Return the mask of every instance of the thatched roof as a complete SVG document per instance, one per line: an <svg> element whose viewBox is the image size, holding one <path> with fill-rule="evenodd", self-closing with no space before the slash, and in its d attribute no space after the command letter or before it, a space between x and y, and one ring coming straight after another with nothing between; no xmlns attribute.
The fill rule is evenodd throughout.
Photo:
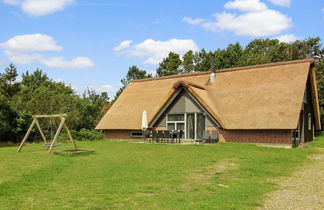
<svg viewBox="0 0 324 210"><path fill-rule="evenodd" d="M125 89L113 105L98 124L96 129L140 129L143 109L148 112L148 121L151 122L159 111L180 86L186 87L219 123L225 129L295 129L297 126L308 75L311 75L312 89L315 114L316 127L318 130L320 126L319 119L319 110L315 77L314 75L313 60L302 60L276 63L245 67L221 70L216 72L216 81L212 84L209 83L210 72L204 72L132 81Z"/></svg>

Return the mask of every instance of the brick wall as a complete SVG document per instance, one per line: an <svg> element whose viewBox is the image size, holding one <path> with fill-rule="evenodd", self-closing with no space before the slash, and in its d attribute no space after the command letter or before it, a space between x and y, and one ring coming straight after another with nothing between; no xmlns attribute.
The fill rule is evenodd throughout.
<svg viewBox="0 0 324 210"><path fill-rule="evenodd" d="M217 130L220 134L220 141L232 142L259 143L269 143L288 144L292 144L291 130L226 130L220 129L213 127L208 127L207 130ZM139 139L142 137L130 137L131 130L107 130L103 133L105 133L105 139ZM160 128L163 130L165 129Z"/></svg>
<svg viewBox="0 0 324 210"><path fill-rule="evenodd" d="M105 139L139 139L142 137L131 137L130 135L132 130L106 130L104 131L105 137Z"/></svg>
<svg viewBox="0 0 324 210"><path fill-rule="evenodd" d="M292 144L292 141L291 130L228 130L218 129L218 130L221 135L220 139L221 138L222 138L227 142L237 142L256 143L267 143L288 144Z"/></svg>

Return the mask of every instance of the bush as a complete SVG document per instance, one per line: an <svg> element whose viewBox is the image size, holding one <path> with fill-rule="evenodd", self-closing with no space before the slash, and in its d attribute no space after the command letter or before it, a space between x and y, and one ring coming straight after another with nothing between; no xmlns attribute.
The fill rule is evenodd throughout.
<svg viewBox="0 0 324 210"><path fill-rule="evenodd" d="M76 140L102 140L104 137L104 135L99 132L95 130L92 130L83 128L83 129L79 130L81 131L70 130L72 137ZM63 132L59 135L58 140L60 142L65 142L69 141L69 138L67 133L65 131L63 134Z"/></svg>
<svg viewBox="0 0 324 210"><path fill-rule="evenodd" d="M71 131L71 133L74 139L79 140L102 140L104 137L104 135L97 131L96 130L88 129L87 129L84 128L79 131Z"/></svg>

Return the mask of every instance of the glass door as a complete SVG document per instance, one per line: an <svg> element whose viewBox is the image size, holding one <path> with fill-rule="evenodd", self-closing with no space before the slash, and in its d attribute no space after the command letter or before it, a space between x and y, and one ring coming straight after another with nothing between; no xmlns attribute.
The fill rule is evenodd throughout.
<svg viewBox="0 0 324 210"><path fill-rule="evenodd" d="M204 134L205 128L205 115L202 113L197 113L197 128L196 133L197 131L196 138L198 139L202 139Z"/></svg>
<svg viewBox="0 0 324 210"><path fill-rule="evenodd" d="M186 138L189 139L195 139L195 114L187 114L187 119L186 126L187 124L186 133Z"/></svg>

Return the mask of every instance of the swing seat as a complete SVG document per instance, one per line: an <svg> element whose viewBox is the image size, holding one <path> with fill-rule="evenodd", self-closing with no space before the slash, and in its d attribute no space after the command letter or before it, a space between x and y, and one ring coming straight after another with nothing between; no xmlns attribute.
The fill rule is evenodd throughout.
<svg viewBox="0 0 324 210"><path fill-rule="evenodd" d="M53 145L53 147L56 147L62 145L59 143L55 142ZM50 147L51 145L51 143L44 143L43 146L46 147Z"/></svg>

